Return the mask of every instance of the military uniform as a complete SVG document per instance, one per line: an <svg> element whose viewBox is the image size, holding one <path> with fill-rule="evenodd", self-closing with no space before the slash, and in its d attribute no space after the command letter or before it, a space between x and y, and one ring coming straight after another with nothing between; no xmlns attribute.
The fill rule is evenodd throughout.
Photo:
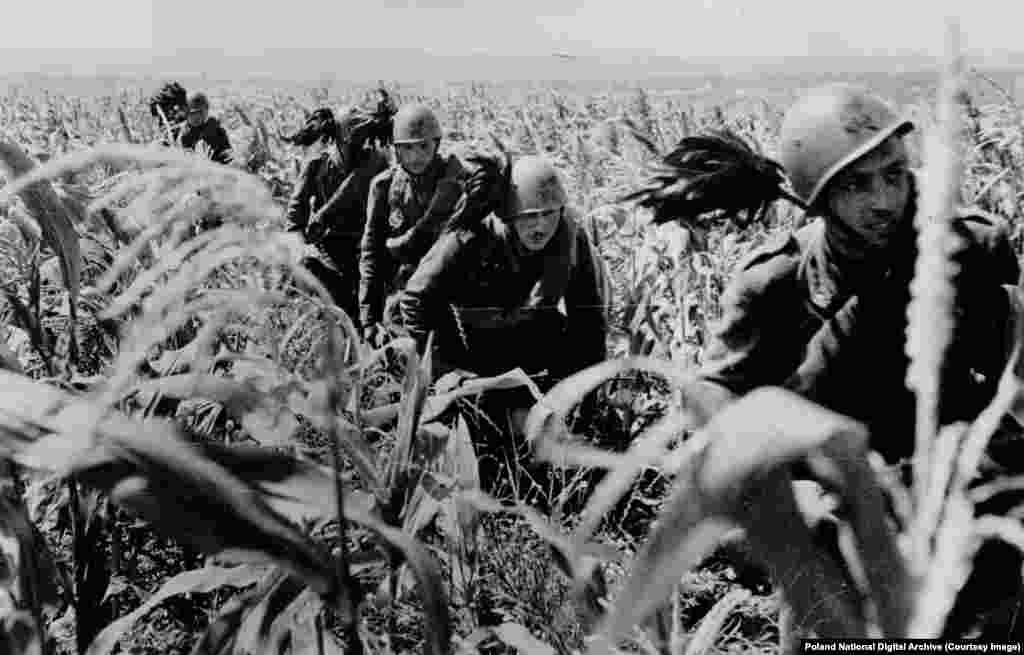
<svg viewBox="0 0 1024 655"><path fill-rule="evenodd" d="M388 168L388 161L382 152L371 148L362 154L356 168L350 171L336 160L330 152L324 152L307 160L303 166L288 203L285 216L289 231L302 232L307 241L315 246L320 255L307 258L304 263L318 278L330 292L334 300L354 321L358 320L359 246L366 218L366 205L371 180ZM316 229L308 229L312 218Z"/></svg>
<svg viewBox="0 0 1024 655"><path fill-rule="evenodd" d="M739 395L763 385L785 386L820 404L864 423L870 432L871 446L892 464L913 454L916 397L906 386L906 312L917 253L913 229L902 238L902 255L891 268L855 281L844 275L841 259L830 251L823 220L818 220L752 253L743 264L722 298L723 317L713 333L700 378ZM940 407L942 423L973 420L991 400L1009 355L1010 306L1003 285L1017 285L1021 275L1018 260L1010 245L1005 221L982 212L961 212L952 227L967 245L956 257L960 272L956 279L957 329L947 353ZM1002 613L984 624L982 635L995 639L1020 638L1021 626L1012 627L1015 597L1021 588L1021 557L1014 547L991 541L980 550L973 572L946 624L946 637L968 633L997 602ZM1012 430L994 438L982 480L1004 472L1024 473L1024 456L1018 427L1005 423ZM1002 495L976 508L978 513L1002 513L1018 501Z"/></svg>
<svg viewBox="0 0 1024 655"><path fill-rule="evenodd" d="M478 229L446 233L425 257L400 296L400 305L406 328L422 346L431 330L435 333L435 356L441 369L458 368L486 376L498 374L519 366L529 374L547 370L555 380L602 361L606 354L606 321L602 262L595 253L584 230L577 225L573 213L568 210L547 247L536 253L525 253L511 229L491 214Z"/></svg>
<svg viewBox="0 0 1024 655"><path fill-rule="evenodd" d="M386 297L403 287L421 259L436 241L463 194L462 181L466 169L455 155L434 158L422 175L413 176L396 164L373 179L369 192L366 223L360 246L360 288L359 295L360 319L364 327L382 322Z"/></svg>
<svg viewBox="0 0 1024 655"><path fill-rule="evenodd" d="M890 461L910 455L913 447L914 396L905 386L905 347L906 311L916 258L915 232L911 229L902 239L902 255L891 268L853 279L845 272L841 258L830 249L822 218L749 255L722 297L722 319L713 331L700 377L739 395L765 385L787 386L831 408L864 422L873 434L872 446ZM1009 242L1005 223L1000 218L978 212L964 212L954 223L954 230L970 245L956 257L961 270L958 280L958 311L962 319L946 361L950 364L943 406L946 421L973 418L992 396L1006 358L1004 333L1009 307L1002 284L1017 284L1021 269Z"/></svg>
<svg viewBox="0 0 1024 655"><path fill-rule="evenodd" d="M182 124L177 137L179 143L185 150L194 150L198 142L202 141L212 150L212 160L221 164L228 164L231 160L231 147L229 138L223 127L217 119L210 117L199 127L193 127L186 122Z"/></svg>
<svg viewBox="0 0 1024 655"><path fill-rule="evenodd" d="M160 133L161 137L159 142L161 146L171 147L178 143L184 128L188 124L183 120L179 122L169 124L169 129L161 129Z"/></svg>
<svg viewBox="0 0 1024 655"><path fill-rule="evenodd" d="M456 368L485 376L497 375L517 367L532 375L547 370L549 375L537 381L542 392L558 381L606 357L606 323L603 264L571 210L567 209L549 244L537 252L527 253L519 243L513 229L490 214L476 229L446 232L429 251L399 297L406 328L422 348L430 332L434 332L434 371L439 375ZM534 401L526 392L508 391L483 396L478 406L489 421L471 419L482 487L498 495L514 479L518 500L546 508L545 501L557 494L557 476L551 475L551 467L533 460L522 435L504 431L509 409L529 407Z"/></svg>

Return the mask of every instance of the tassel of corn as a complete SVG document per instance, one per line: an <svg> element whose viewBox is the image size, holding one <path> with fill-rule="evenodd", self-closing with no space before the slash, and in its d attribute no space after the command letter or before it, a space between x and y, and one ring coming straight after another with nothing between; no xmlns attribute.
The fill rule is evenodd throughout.
<svg viewBox="0 0 1024 655"><path fill-rule="evenodd" d="M952 257L961 246L949 225L955 214L959 197L961 167L958 147L959 125L957 95L962 83L962 63L960 59L958 26L954 21L949 21L946 59L937 107L936 126L925 135L925 168L918 214L916 218L918 230L918 255L908 311L907 352L910 359L906 383L917 395L914 465L915 525L911 532L912 565L922 574L930 551L929 508L936 500L927 498L934 463L931 459L932 445L939 430L939 404L943 360L955 328L954 308L956 291L954 281L957 270Z"/></svg>

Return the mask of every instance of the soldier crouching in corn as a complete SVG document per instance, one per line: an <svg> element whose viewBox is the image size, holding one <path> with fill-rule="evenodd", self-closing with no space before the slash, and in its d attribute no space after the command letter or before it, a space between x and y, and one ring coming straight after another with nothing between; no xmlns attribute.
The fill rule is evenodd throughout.
<svg viewBox="0 0 1024 655"><path fill-rule="evenodd" d="M288 140L303 147L318 145L322 148L304 163L287 205L285 214L289 231L302 233L311 253L303 259L303 265L311 271L330 293L335 303L358 325L359 249L367 214L366 206L371 180L389 167L387 157L373 142L382 140L381 129L388 137L390 114L386 109L371 115L354 107L343 112L338 120L329 108L318 109L310 115L304 127Z"/></svg>
<svg viewBox="0 0 1024 655"><path fill-rule="evenodd" d="M210 153L211 160L221 164L229 164L232 159L232 150L229 137L218 119L209 115L209 100L203 92L194 92L188 96L186 119L178 136L178 141L184 150L194 151L199 143L203 143Z"/></svg>
<svg viewBox="0 0 1024 655"><path fill-rule="evenodd" d="M800 229L752 252L740 266L721 298L722 317L712 335L699 377L709 394L710 413L759 386L783 386L864 424L870 435L869 447L895 465L913 453L916 397L906 388L906 310L917 257L916 182L904 137L916 127L864 87L837 83L809 91L787 112L781 128L778 162L763 160L746 185L752 206L786 197L802 205L809 221ZM957 330L945 363L941 424L973 420L992 398L1009 354L1005 337L1012 316L1005 285L1017 285L1021 272L1003 220L980 211L960 210L951 227L965 244L956 257ZM993 639L1020 639L1024 633L1024 621L1015 620L1021 588L1021 555L1012 547L991 540L979 550L972 573L947 621L944 636L976 634ZM1024 451L1019 446L1019 426L1010 426L1017 433L997 440L1001 448L990 448L990 477L999 469L1020 472L1024 467ZM762 174L773 169L786 173L796 198ZM976 508L978 514L997 511L1007 500L997 498ZM823 525L832 518L820 515L807 520ZM727 207L729 199L719 198L714 207Z"/></svg>
<svg viewBox="0 0 1024 655"><path fill-rule="evenodd" d="M606 305L603 263L578 221L578 214L570 204L560 176L552 164L541 157L524 157L511 166L511 188L503 208L469 227L446 232L421 261L399 298L405 326L422 351L430 333L434 334L433 368L437 376L457 370L490 377L519 367L531 375L548 373L537 382L543 392L561 379L606 359ZM506 464L539 472L542 467L531 467L520 434L488 439L473 431L479 454L481 482L485 489L492 488ZM522 419L532 403L532 397L515 398L505 393L499 400L503 410L522 400L513 416L493 417L500 426L503 418ZM520 500L543 500L545 489L538 488L519 491ZM543 487L535 475L525 481Z"/></svg>
<svg viewBox="0 0 1024 655"><path fill-rule="evenodd" d="M434 112L428 106L417 104L402 107L393 118L393 146L396 160L392 167L375 178L370 187L365 228L360 247L360 318L365 338L374 343L380 337L387 299L401 290L421 259L443 231L463 196L463 180L467 171L456 155L441 156L442 128Z"/></svg>
<svg viewBox="0 0 1024 655"><path fill-rule="evenodd" d="M205 93L191 93L186 95L180 84L175 82L164 86L151 102L150 111L155 115L163 114L169 132L162 140L164 145L176 145L185 150L195 151L199 145L207 150L211 160L219 164L228 165L231 161L231 144L226 132L218 120L210 116L210 102ZM204 215L193 226L194 233L216 228L223 224L223 218L216 215Z"/></svg>

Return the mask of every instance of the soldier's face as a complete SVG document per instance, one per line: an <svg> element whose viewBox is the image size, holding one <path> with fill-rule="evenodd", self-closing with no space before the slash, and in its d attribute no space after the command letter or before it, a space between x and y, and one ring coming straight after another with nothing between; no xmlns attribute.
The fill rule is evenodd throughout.
<svg viewBox="0 0 1024 655"><path fill-rule="evenodd" d="M395 152L401 166L412 174L417 175L424 173L437 151L437 142L431 139L425 141L395 144Z"/></svg>
<svg viewBox="0 0 1024 655"><path fill-rule="evenodd" d="M519 240L527 250L534 252L542 250L550 241L554 235L560 223L562 208L556 208L533 214L519 215L513 219L513 225Z"/></svg>
<svg viewBox="0 0 1024 655"><path fill-rule="evenodd" d="M831 182L827 198L832 215L844 223L868 243L875 246L884 246L903 225L911 193L911 175L907 148L901 137L892 137L839 173Z"/></svg>
<svg viewBox="0 0 1024 655"><path fill-rule="evenodd" d="M193 127L199 127L207 120L208 111L204 108L200 108L190 108L188 111L188 123Z"/></svg>

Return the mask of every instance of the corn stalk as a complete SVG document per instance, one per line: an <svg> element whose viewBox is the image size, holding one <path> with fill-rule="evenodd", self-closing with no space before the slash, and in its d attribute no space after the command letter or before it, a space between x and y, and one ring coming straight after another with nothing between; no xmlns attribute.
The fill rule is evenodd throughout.
<svg viewBox="0 0 1024 655"><path fill-rule="evenodd" d="M907 385L917 395L914 473L915 518L911 531L911 563L918 580L927 571L931 553L931 543L941 512L945 488L933 454L933 445L938 436L943 361L955 328L954 307L956 290L953 281L957 271L952 258L961 247L951 229L951 222L956 215L962 171L959 141L960 121L957 97L963 86L963 69L959 47L959 36L957 24L951 21L948 27L946 58L938 102L936 127L926 135L924 176L917 222L919 254L911 287L912 299L908 309L907 348L910 363L907 374Z"/></svg>

